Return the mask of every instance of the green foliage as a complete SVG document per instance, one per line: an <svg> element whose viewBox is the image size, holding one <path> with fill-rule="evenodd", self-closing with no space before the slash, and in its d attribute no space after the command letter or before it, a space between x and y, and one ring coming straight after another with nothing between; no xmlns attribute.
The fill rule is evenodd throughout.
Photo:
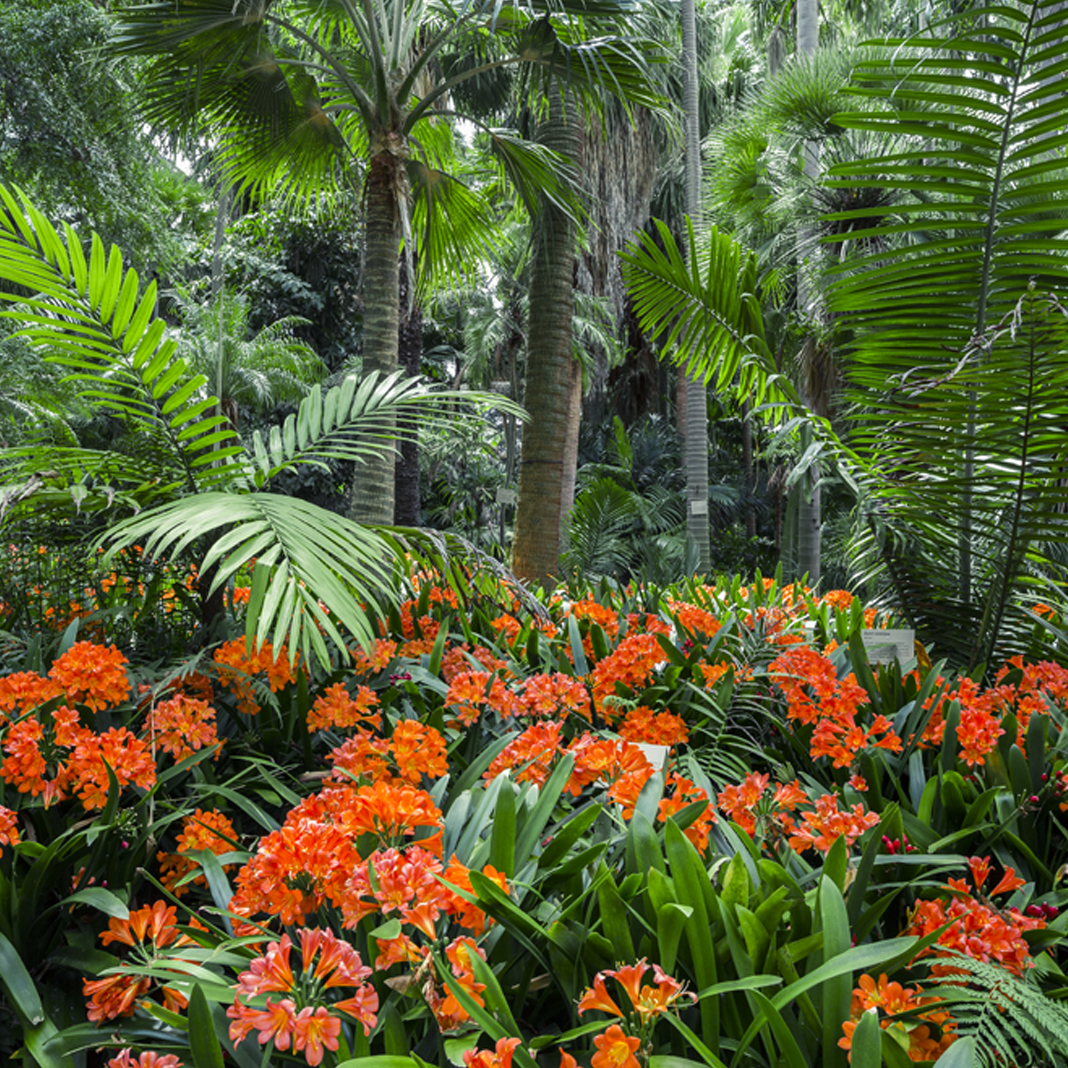
<svg viewBox="0 0 1068 1068"><path fill-rule="evenodd" d="M1039 0L1014 8L975 9L932 32L867 48L856 68L857 109L837 116L839 125L876 134L896 147L831 167L829 185L894 194L830 216L831 222L848 227L858 253L845 263L828 296L848 341L856 446L866 457L873 495L871 548L882 553L891 594L923 633L937 637L957 660L977 666L1017 647L1023 627L1006 609L1011 596L1026 588L1030 573L1051 567L1046 544L1064 539L1061 451L1052 428L1064 421L1064 314L1045 291L1066 279L1064 215L1057 198L1068 186L1061 148L1065 101L1053 76L1065 53L1055 4Z"/></svg>
<svg viewBox="0 0 1068 1068"><path fill-rule="evenodd" d="M1047 996L1031 973L1019 978L1003 968L956 952L951 957L952 974L931 978L930 993L944 1001L944 1008L953 1014L959 1034L973 1038L976 1046L976 1064L988 1068L998 1065L1063 1065L1068 1059L1068 1010L1063 1003Z"/></svg>
<svg viewBox="0 0 1068 1068"><path fill-rule="evenodd" d="M118 242L136 258L139 270L173 263L179 253L170 225L169 170L145 135L133 109L134 72L128 63L117 63L101 54L110 37L109 19L99 6L87 0L22 0L0 4L0 182L25 187L47 214L83 228L97 230L107 243Z"/></svg>
<svg viewBox="0 0 1068 1068"><path fill-rule="evenodd" d="M388 594L390 545L378 535L312 505L270 493L272 479L298 465L324 466L331 460L361 460L392 452L398 413L432 427L456 420L456 395L431 396L418 380L349 378L324 394L315 386L294 414L268 432L254 431L248 448L236 435L216 396L206 393L207 377L191 372L154 313L155 282L142 294L135 271L123 271L121 255L114 246L109 254L95 234L88 259L70 226L64 242L34 206L0 188L6 213L0 218L0 276L37 291L31 298L8 297L16 306L1 313L24 324L20 333L78 379L81 395L127 424L135 438L130 454L65 446L15 448L5 452L4 478L9 520L42 505L110 509L116 495L148 510L110 527L103 539L114 553L148 539L153 549L177 555L197 545L202 569L212 575L207 597L259 556L248 635L258 641L287 639L292 656L314 650L325 663L329 658L319 626L338 647L344 641L319 600L362 642L372 640L363 603Z"/></svg>

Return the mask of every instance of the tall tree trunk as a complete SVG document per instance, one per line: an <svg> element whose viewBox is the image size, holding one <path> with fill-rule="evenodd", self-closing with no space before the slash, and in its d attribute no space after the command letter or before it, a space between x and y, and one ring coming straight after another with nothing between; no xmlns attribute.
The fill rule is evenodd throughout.
<svg viewBox="0 0 1068 1068"><path fill-rule="evenodd" d="M753 502L756 481L755 474L752 425L750 418L750 407L748 401L743 401L742 409L741 439L745 487L744 513L746 534L747 538L753 538L757 535L756 522L756 514Z"/></svg>
<svg viewBox="0 0 1068 1068"><path fill-rule="evenodd" d="M821 509L820 472L818 464L813 464L796 486L798 518L796 577L807 575L809 584L816 585L821 578L821 538L822 516ZM811 58L818 48L819 16L819 0L797 0L797 54L807 60ZM798 272L798 310L803 314L818 298L809 285L804 259L815 244L811 232L803 232L801 238ZM802 147L804 173L809 181L815 181L819 176L818 144L807 140ZM811 405L811 394L803 398Z"/></svg>
<svg viewBox="0 0 1068 1068"><path fill-rule="evenodd" d="M570 374L567 429L564 443L563 460L561 475L560 544L562 550L566 546L569 527L570 514L574 504L577 476L579 433L582 414L583 386L583 375L582 368L578 360L572 358Z"/></svg>
<svg viewBox="0 0 1068 1068"><path fill-rule="evenodd" d="M709 482L707 406L707 388L703 382L691 375L684 386L685 423L686 427L684 446L687 492L687 532L697 545L698 572L707 573L710 567L710 544L708 510ZM684 88L686 187L686 211L695 227L699 227L701 218L699 100L695 13L695 0L682 0L682 46L685 77ZM686 372L680 368L680 393L684 390L681 381Z"/></svg>
<svg viewBox="0 0 1068 1068"><path fill-rule="evenodd" d="M530 285L525 405L531 419L523 427L512 568L519 577L542 585L558 573L563 515L563 472L572 394L572 368L571 333L573 305L574 228L568 217L546 201L536 222ZM573 160L579 148L579 132L573 103L565 109L557 91L553 90L548 114L539 127L537 141Z"/></svg>
<svg viewBox="0 0 1068 1068"><path fill-rule="evenodd" d="M395 470L395 490L394 523L403 526L418 526L420 521L420 476L418 443L414 437L401 443ZM408 276L406 264L402 262L400 266L399 305L400 322L398 347L399 365L409 376L418 376L421 371L422 343L422 309L420 304L409 296L412 283ZM405 420L407 432L412 433L415 427L409 420Z"/></svg>
<svg viewBox="0 0 1068 1068"><path fill-rule="evenodd" d="M366 189L366 258L364 276L364 308L362 362L364 376L374 370L388 375L398 367L400 218L397 196L404 195L402 158L385 150L371 157ZM394 456L388 455L355 465L350 517L358 523L391 525L394 515Z"/></svg>

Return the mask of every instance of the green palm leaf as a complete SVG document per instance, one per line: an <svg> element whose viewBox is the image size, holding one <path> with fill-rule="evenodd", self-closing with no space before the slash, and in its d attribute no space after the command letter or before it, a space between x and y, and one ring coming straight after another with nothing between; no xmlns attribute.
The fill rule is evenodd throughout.
<svg viewBox="0 0 1068 1068"><path fill-rule="evenodd" d="M878 523L893 533L883 540L884 558L897 600L925 634L957 659L976 664L1011 652L1025 621L1011 607L1033 571L1045 569L1043 544L1065 537L1061 431L1067 418L1064 312L1040 292L1068 281L1068 167L1064 164L1068 106L1058 74L1068 60L1060 10L1052 0L970 10L966 19L949 23L947 36L919 36L868 48L856 72L859 109L836 117L838 124L889 139L893 151L831 168L830 184L889 192L860 209L830 216L870 249L846 263L830 290L830 304L849 336L849 374L856 411L854 444L868 459ZM921 541L922 552L895 551Z"/></svg>
<svg viewBox="0 0 1068 1068"><path fill-rule="evenodd" d="M136 271L123 271L121 253L114 245L108 253L94 233L88 259L76 234L68 225L65 242L19 190L17 198L0 186L0 280L34 290L30 297L0 292L0 298L13 306L0 311L0 315L22 324L16 333L47 352L46 359L70 372L82 396L137 427L137 432L157 444L144 453L166 458L156 476L171 482L176 466L189 487L235 475L241 470L241 463L232 459L244 452L233 444L224 416L211 412L216 398L200 396L207 379L187 373L186 361L175 358L175 341L165 337L165 323L155 318L156 288L154 281L141 293Z"/></svg>
<svg viewBox="0 0 1068 1068"><path fill-rule="evenodd" d="M258 644L268 639L277 647L285 641L292 657L299 650L307 659L312 651L326 664L330 661L323 633L340 649L346 646L335 625L335 618L363 645L374 641L371 624L360 603L389 599L393 584L386 560L390 557L388 544L371 530L301 500L268 493L238 495L216 491L204 493L150 509L111 528L103 539L108 563L122 549L141 543L149 556L178 556L201 537L213 542L202 564L203 571L216 567L212 590L230 581L254 557L257 561L257 574L248 611L250 634ZM329 605L329 615L319 604Z"/></svg>
<svg viewBox="0 0 1068 1068"><path fill-rule="evenodd" d="M756 292L755 259L730 237L713 228L701 253L691 223L689 227L689 256L685 258L666 224L656 220L657 236L642 232L622 253L624 278L644 331L655 339L661 339L672 360L719 391L731 388L737 377L738 390L758 404L799 405L793 386L776 371L765 341L761 311Z"/></svg>

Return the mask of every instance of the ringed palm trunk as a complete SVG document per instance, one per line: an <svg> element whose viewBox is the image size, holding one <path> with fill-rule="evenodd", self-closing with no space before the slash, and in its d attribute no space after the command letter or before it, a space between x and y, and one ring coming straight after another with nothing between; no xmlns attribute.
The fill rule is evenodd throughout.
<svg viewBox="0 0 1068 1068"><path fill-rule="evenodd" d="M689 377L680 367L680 399L684 407L686 432L684 442L687 495L687 533L697 546L697 565L699 573L707 573L710 567L710 538L708 508L709 486L707 392L704 382L697 378ZM682 0L682 41L685 78L684 91L685 133L685 176L687 212L696 227L700 225L701 210L700 169L699 100L695 15L695 0Z"/></svg>
<svg viewBox="0 0 1068 1068"><path fill-rule="evenodd" d="M395 502L394 523L403 526L418 526L420 518L420 478L418 442L412 438L402 442L396 464L395 475ZM399 364L409 376L418 376L421 370L423 315L421 305L408 295L413 281L409 278L406 265L401 263L400 303ZM416 428L409 420L405 429L409 434Z"/></svg>
<svg viewBox="0 0 1068 1068"><path fill-rule="evenodd" d="M809 583L815 587L821 578L821 539L822 513L818 463L813 465L796 487L798 518L797 553L797 578L807 574ZM819 15L818 0L798 0L796 11L797 23L797 53L807 59L818 49ZM804 172L809 181L815 181L819 174L818 145L815 141L806 141L802 147ZM809 289L803 263L799 263L798 302L802 311L817 298ZM801 256L802 261L806 250L813 247L813 234L803 232ZM811 403L813 391L807 390L806 402ZM811 338L805 344L815 344Z"/></svg>
<svg viewBox="0 0 1068 1068"><path fill-rule="evenodd" d="M401 237L399 198L405 192L403 160L399 155L384 150L371 158L366 187L366 258L364 276L363 369L365 375L373 371L389 374L398 368L399 292L399 261ZM350 519L363 524L392 524L394 517L394 457L388 454L357 465L354 476Z"/></svg>
<svg viewBox="0 0 1068 1068"><path fill-rule="evenodd" d="M520 578L543 585L558 572L564 511L564 467L573 392L571 331L573 307L574 226L565 215L545 201L536 225L530 283L528 341L525 406L531 418L523 428L512 568ZM578 130L573 105L565 111L558 93L553 93L548 114L538 130L538 141L573 159L578 147Z"/></svg>

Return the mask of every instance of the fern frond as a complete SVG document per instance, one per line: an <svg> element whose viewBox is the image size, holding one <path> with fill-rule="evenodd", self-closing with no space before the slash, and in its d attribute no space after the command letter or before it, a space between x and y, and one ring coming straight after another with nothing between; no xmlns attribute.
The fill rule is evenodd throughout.
<svg viewBox="0 0 1068 1068"><path fill-rule="evenodd" d="M937 996L952 1015L957 1033L963 1037L970 1036L975 1040L978 1064L983 1068L1002 1068L1006 1065L1024 1066L1031 1065L1054 1066L1068 1064L1068 1006L1047 996L1035 980L1032 971L1019 978L999 965L974 959L963 954L953 953L951 962L955 974L938 976L924 984L925 992ZM944 965L947 959L943 957L938 962Z"/></svg>

